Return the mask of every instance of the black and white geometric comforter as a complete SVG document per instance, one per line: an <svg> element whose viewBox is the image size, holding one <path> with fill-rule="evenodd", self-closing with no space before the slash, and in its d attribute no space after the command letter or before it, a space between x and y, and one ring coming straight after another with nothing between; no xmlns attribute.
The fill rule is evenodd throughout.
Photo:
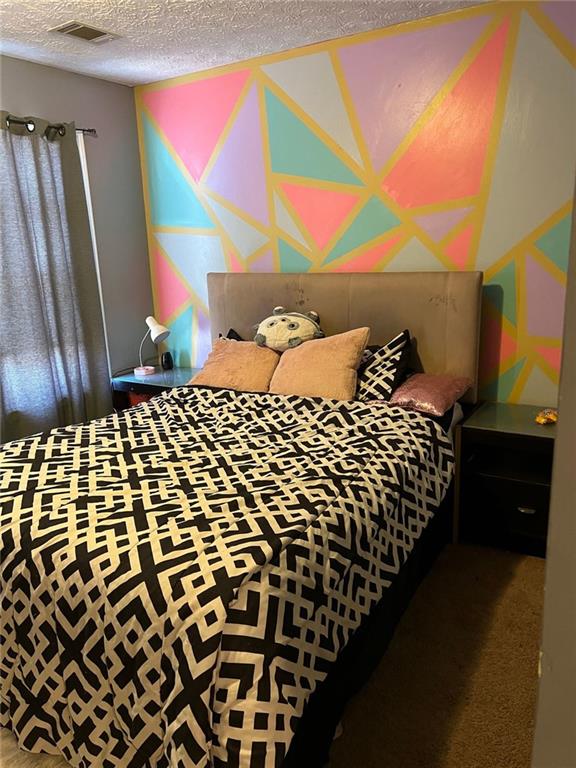
<svg viewBox="0 0 576 768"><path fill-rule="evenodd" d="M10 727L26 750L62 753L72 766L112 768L279 768L306 702L351 634L394 578L445 492L452 473L452 444L435 422L384 403L333 401L184 387L115 416L9 443L0 452L1 562L1 724Z"/></svg>

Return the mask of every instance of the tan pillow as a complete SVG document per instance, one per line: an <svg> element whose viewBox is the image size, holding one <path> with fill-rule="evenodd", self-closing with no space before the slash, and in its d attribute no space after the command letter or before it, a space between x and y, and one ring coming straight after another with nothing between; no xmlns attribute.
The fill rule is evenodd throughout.
<svg viewBox="0 0 576 768"><path fill-rule="evenodd" d="M320 397L342 400L352 400L355 396L358 366L369 336L369 328L361 328L322 339L311 340L283 353L270 383L269 391L278 394L292 394L301 396Z"/></svg>
<svg viewBox="0 0 576 768"><path fill-rule="evenodd" d="M190 380L189 384L228 388L240 391L267 392L271 378L278 363L279 354L265 347L259 347L253 342L238 341L220 338L215 341L212 350L207 359L203 368Z"/></svg>

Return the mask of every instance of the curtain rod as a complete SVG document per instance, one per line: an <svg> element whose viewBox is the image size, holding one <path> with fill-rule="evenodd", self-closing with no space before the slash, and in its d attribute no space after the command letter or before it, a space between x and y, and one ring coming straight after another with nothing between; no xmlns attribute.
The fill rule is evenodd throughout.
<svg viewBox="0 0 576 768"><path fill-rule="evenodd" d="M29 133L34 132L36 127L35 123L33 119L22 119L8 114L5 120L8 129L12 123L13 124L26 126ZM92 128L75 128L76 132L80 132L97 138L98 136L96 129ZM49 124L48 128L56 129L61 136L65 135L66 129L65 124Z"/></svg>

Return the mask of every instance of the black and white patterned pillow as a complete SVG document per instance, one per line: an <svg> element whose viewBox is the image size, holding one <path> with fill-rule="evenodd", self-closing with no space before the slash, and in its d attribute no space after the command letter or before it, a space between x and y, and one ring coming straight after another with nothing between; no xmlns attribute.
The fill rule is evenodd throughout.
<svg viewBox="0 0 576 768"><path fill-rule="evenodd" d="M229 340L241 341L245 341L244 340L233 328L230 328L227 333L225 338ZM219 333L219 338L224 338L222 333Z"/></svg>
<svg viewBox="0 0 576 768"><path fill-rule="evenodd" d="M356 394L356 398L363 401L376 399L383 400L389 400L394 390L403 379L408 363L410 351L410 334L408 330L404 330L385 345L370 349L371 353L366 359L362 361L358 369L358 380Z"/></svg>

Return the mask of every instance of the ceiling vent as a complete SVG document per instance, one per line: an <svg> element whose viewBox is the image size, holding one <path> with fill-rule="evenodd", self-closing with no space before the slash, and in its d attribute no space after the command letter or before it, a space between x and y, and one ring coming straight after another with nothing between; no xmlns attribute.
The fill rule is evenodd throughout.
<svg viewBox="0 0 576 768"><path fill-rule="evenodd" d="M103 43L117 38L119 36L95 28L80 22L72 21L57 27L50 29L51 32L57 32L64 35L78 38L91 43Z"/></svg>

